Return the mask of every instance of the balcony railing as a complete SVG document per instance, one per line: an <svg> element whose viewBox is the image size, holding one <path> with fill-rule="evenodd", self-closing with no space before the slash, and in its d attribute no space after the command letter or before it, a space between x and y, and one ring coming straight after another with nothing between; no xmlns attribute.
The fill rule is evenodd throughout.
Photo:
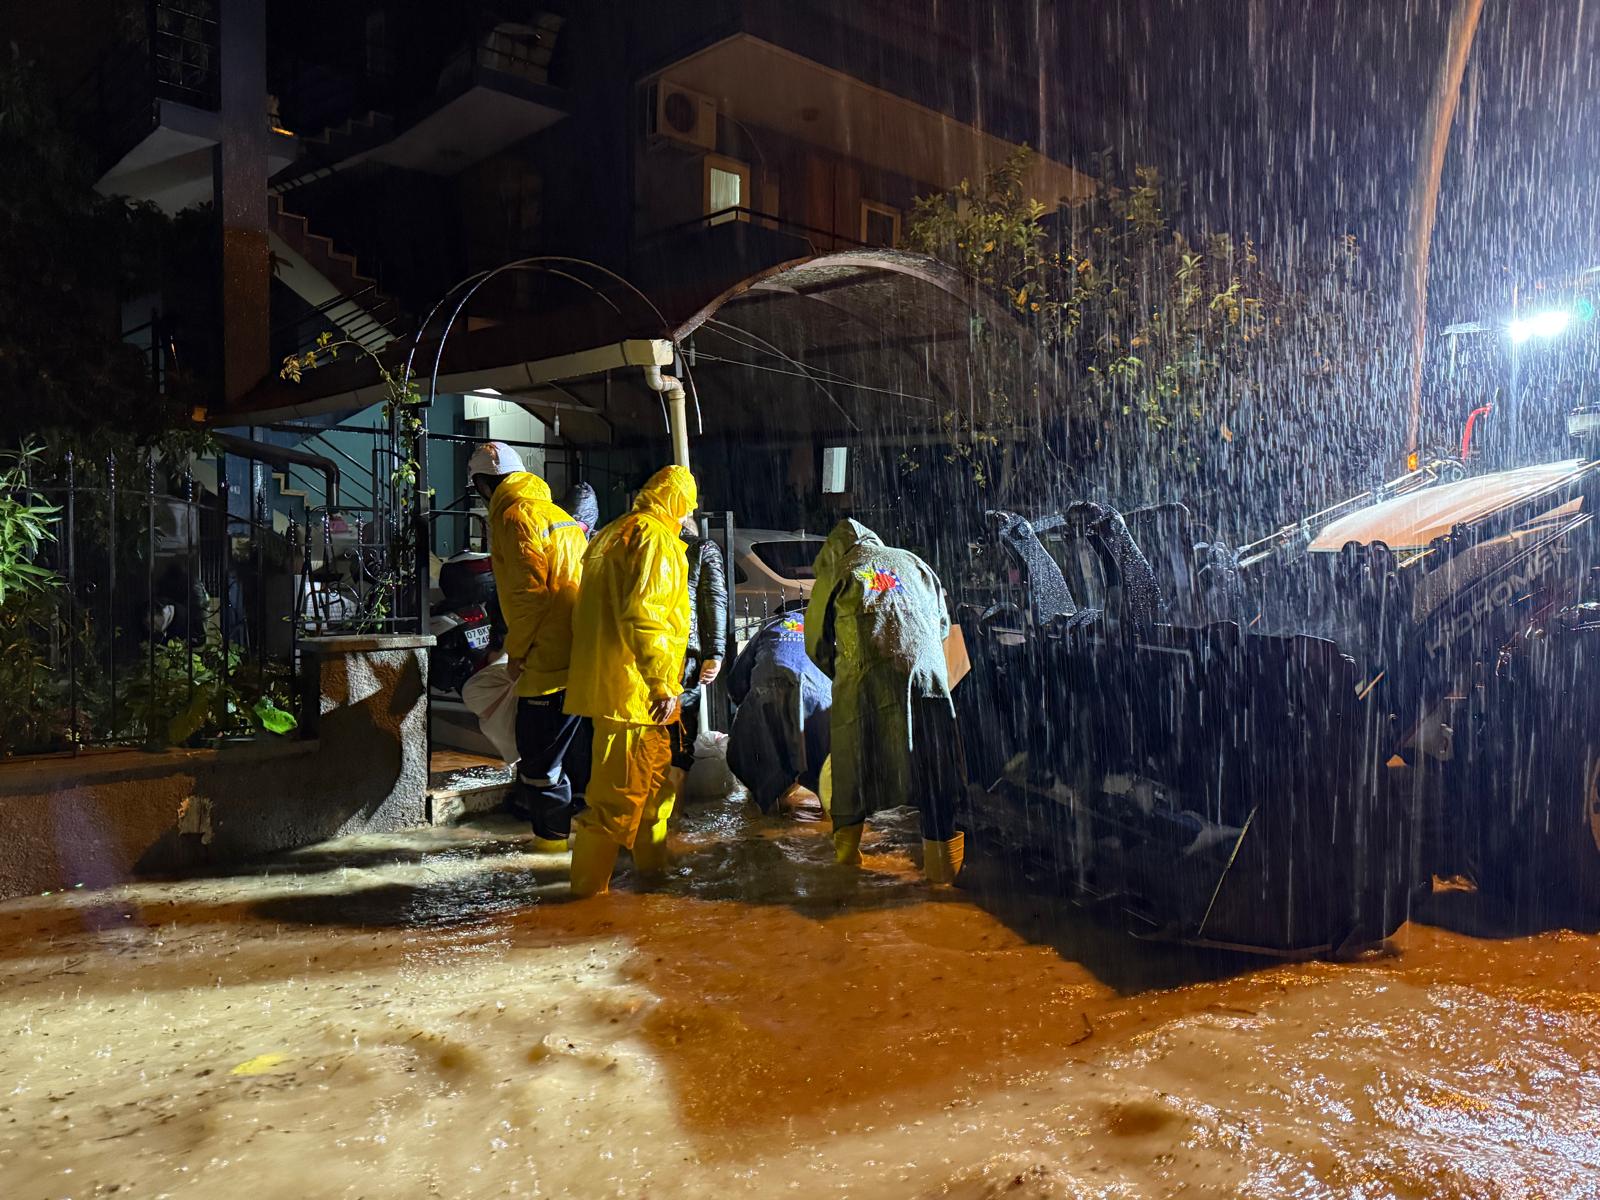
<svg viewBox="0 0 1600 1200"><path fill-rule="evenodd" d="M123 35L100 56L93 69L69 97L68 105L79 128L97 149L102 168L109 168L154 128L158 119L157 102L167 100L214 112L220 107L220 29L214 0L147 0L142 23L124 27Z"/></svg>
<svg viewBox="0 0 1600 1200"><path fill-rule="evenodd" d="M805 243L811 255L864 247L866 243L851 237L742 206L735 206L718 210L644 235L638 242L642 247L721 227L763 230L785 235Z"/></svg>

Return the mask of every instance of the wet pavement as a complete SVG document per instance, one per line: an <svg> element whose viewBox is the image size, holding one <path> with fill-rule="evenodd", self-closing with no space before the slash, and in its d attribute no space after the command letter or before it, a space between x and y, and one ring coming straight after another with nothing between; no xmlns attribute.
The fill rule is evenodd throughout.
<svg viewBox="0 0 1600 1200"><path fill-rule="evenodd" d="M867 839L866 871L854 878L833 867L820 825L759 819L734 800L690 807L676 839L680 870L654 893L622 874L612 897L569 902L563 857L534 855L520 827L506 819L319 846L224 876L60 893L0 904L0 1189L7 1200L65 1197L933 1196L1600 1197L1600 937L1499 925L1471 893L1447 890L1383 952L1354 963L1281 965L1134 942L1057 903L1000 894L981 870L963 892L930 892L914 870L915 823L890 818Z"/></svg>

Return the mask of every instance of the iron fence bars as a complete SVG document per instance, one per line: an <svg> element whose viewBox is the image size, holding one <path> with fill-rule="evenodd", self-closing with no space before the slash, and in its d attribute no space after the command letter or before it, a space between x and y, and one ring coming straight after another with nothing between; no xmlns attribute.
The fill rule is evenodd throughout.
<svg viewBox="0 0 1600 1200"><path fill-rule="evenodd" d="M64 535L64 557L66 590L68 610L68 625L62 642L70 643L76 640L78 627L78 581L76 569L76 491L75 460L72 452L68 451L64 457L64 468L66 491L63 508L65 526ZM69 647L67 651L69 684L69 736L76 738L80 729L78 657Z"/></svg>
<svg viewBox="0 0 1600 1200"><path fill-rule="evenodd" d="M387 541L368 510L300 508L300 496L283 497L274 483L275 446L251 442L252 450L181 459L144 448L108 454L65 453L37 475L36 490L53 508L53 539L39 557L58 582L38 618L8 623L5 637L25 639L24 649L48 668L32 701L21 687L0 702L21 705L5 722L0 756L81 751L92 747L205 743L284 727L306 633L389 632L410 627L381 605L383 591L373 579L394 580ZM407 575L393 588L409 597L413 581ZM320 560L314 534L319 524L323 532ZM338 582L348 566L353 589Z"/></svg>
<svg viewBox="0 0 1600 1200"><path fill-rule="evenodd" d="M156 635L155 576L154 562L156 542L156 504L155 453L152 447L146 454L146 500L147 560L149 564L145 579L146 642L148 679L154 681L156 674L156 659L157 639Z"/></svg>
<svg viewBox="0 0 1600 1200"><path fill-rule="evenodd" d="M114 454L106 459L108 519L106 525L108 541L106 598L107 602L107 617L113 649L117 634L115 604L117 594L116 563L118 547L117 527L116 480L116 460ZM117 655L113 652L108 654L110 689L110 728L113 732L120 728L117 719L118 690L117 685Z"/></svg>

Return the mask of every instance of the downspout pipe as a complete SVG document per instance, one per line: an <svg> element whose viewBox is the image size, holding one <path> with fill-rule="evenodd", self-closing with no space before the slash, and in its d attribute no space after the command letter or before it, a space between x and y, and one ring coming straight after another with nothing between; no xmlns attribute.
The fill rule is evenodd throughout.
<svg viewBox="0 0 1600 1200"><path fill-rule="evenodd" d="M690 467L687 419L687 399L685 389L681 381L672 376L663 374L660 366L652 365L643 368L646 386L653 391L664 394L668 410L668 424L673 447L673 462L686 468Z"/></svg>

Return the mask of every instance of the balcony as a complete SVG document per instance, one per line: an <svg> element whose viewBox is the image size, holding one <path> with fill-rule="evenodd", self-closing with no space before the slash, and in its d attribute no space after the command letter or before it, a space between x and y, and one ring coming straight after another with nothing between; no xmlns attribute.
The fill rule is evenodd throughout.
<svg viewBox="0 0 1600 1200"><path fill-rule="evenodd" d="M214 0L147 0L141 24L123 30L67 101L74 123L97 157L98 191L152 201L170 213L211 198L213 182L212 151L221 138L221 31ZM279 169L291 159L286 137L274 137L268 169ZM266 99L262 99L262 121L267 120Z"/></svg>
<svg viewBox="0 0 1600 1200"><path fill-rule="evenodd" d="M530 23L495 20L477 13L464 17L442 8L398 25L385 44L365 46L360 53L370 64L366 74L352 74L338 62L288 54L275 64L273 90L282 97L286 119L304 135L305 157L274 184L285 192L367 161L438 176L451 176L561 121L568 113L568 96L548 83L548 67L562 19L542 12ZM356 50L345 46L341 52L354 58ZM328 47L316 48L326 59Z"/></svg>
<svg viewBox="0 0 1600 1200"><path fill-rule="evenodd" d="M672 297L679 291L697 296L713 295L771 267L816 255L860 248L862 242L745 207L731 207L645 235L634 244L633 267L638 282L668 311L679 311Z"/></svg>

